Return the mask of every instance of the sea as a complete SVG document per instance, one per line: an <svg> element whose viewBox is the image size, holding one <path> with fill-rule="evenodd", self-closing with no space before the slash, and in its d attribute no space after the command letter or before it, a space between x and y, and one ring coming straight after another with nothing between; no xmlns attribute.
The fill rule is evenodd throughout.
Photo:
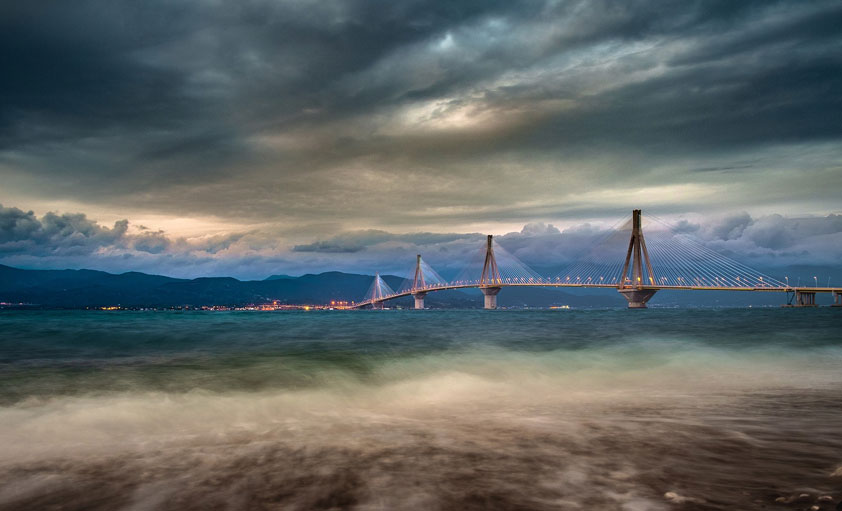
<svg viewBox="0 0 842 511"><path fill-rule="evenodd" d="M842 510L842 308L774 308L715 309L272 311L0 311L0 510L671 510Z"/></svg>

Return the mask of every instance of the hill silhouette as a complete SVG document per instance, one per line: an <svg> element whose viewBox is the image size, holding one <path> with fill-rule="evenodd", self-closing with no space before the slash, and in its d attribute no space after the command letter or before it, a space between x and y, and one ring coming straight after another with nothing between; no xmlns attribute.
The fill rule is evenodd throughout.
<svg viewBox="0 0 842 511"><path fill-rule="evenodd" d="M48 308L79 308L108 306L139 307L163 307L217 305L242 305L269 302L275 300L285 304L326 304L332 301L363 299L372 281L373 276L332 271L299 276L275 275L263 280L240 280L230 277L205 277L193 279L182 279L136 272L117 274L94 270L29 270L0 265L0 302L25 303ZM536 307L553 305L608 306L623 304L619 296L580 296L553 289L524 289L512 288L500 294L500 306L529 306ZM482 307L482 298L478 290L432 292L425 301L429 307ZM384 279L394 290L401 287L403 278L387 274ZM390 305L412 307L411 297L391 301Z"/></svg>

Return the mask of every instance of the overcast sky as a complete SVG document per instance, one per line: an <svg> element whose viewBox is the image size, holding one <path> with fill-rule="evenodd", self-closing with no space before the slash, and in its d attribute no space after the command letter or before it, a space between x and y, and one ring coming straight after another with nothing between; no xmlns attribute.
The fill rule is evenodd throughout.
<svg viewBox="0 0 842 511"><path fill-rule="evenodd" d="M710 246L749 263L770 266L796 263L842 265L842 3L838 1L461 1L329 1L35 0L0 3L0 263L31 268L93 268L114 271L138 270L177 276L230 275L246 278L327 270L396 271L419 250L438 266L451 267L489 233L501 235L501 244L530 264L547 268L570 256L570 246L595 236L637 207L683 227Z"/></svg>

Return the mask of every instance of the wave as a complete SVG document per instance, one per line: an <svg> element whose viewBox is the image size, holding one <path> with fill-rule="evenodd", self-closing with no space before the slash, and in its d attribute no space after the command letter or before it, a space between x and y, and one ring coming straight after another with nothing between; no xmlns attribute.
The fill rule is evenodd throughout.
<svg viewBox="0 0 842 511"><path fill-rule="evenodd" d="M840 351L827 349L819 354L755 351L739 353L672 344L654 349L650 342L630 345L600 349L535 353L490 349L467 352L368 360L357 367L295 362L280 358L208 374L184 368L172 373L147 367L133 376L131 390L98 389L70 395L35 394L0 408L0 451L9 459L42 451L50 456L68 445L85 449L101 446L107 449L177 436L216 434L252 428L254 433L286 425L291 421L320 423L326 416L338 421L378 416L401 420L466 414L532 414L606 406L648 407L713 406L753 393L815 391L840 388ZM257 390L244 390L247 381L287 371L304 378L282 376ZM90 387L102 382L99 374L79 377Z"/></svg>
<svg viewBox="0 0 842 511"><path fill-rule="evenodd" d="M513 388L527 388L534 385L554 385L568 392L623 388L676 389L704 393L715 387L741 386L746 387L813 386L836 382L842 360L842 346L830 346L796 349L786 346L769 346L734 349L716 347L685 340L649 340L548 350L518 350L486 345L472 345L429 352L388 352L308 351L296 353L185 354L99 359L72 359L7 366L0 377L0 405L62 396L143 392L181 393L199 390L218 393L313 389L323 388L346 393L363 392L372 388L447 374L470 376L487 383L509 382Z"/></svg>
<svg viewBox="0 0 842 511"><path fill-rule="evenodd" d="M368 344L357 330L349 335L355 342L313 334L315 342L241 343L229 350L214 344L196 350L193 341L171 349L121 350L75 345L76 355L51 356L47 349L20 357L0 372L0 510L60 507L80 509L502 509L599 509L603 510L762 509L778 505L807 508L842 498L839 485L842 445L837 426L842 420L842 351L833 328L823 338L804 345L788 334L770 334L766 342L714 337L699 323L698 332L622 335L617 338L555 333L551 322L536 333L526 330L480 341L463 331L457 341L443 342L441 329L402 340L389 328ZM376 322L374 313L360 320Z"/></svg>

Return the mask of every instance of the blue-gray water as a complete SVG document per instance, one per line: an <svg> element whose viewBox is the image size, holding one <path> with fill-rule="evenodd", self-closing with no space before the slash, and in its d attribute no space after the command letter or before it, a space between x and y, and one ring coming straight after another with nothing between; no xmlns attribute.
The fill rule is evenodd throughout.
<svg viewBox="0 0 842 511"><path fill-rule="evenodd" d="M745 509L834 509L842 496L842 309L712 309L708 310L478 311L162 312L0 311L0 509L432 509L586 509L590 510Z"/></svg>

